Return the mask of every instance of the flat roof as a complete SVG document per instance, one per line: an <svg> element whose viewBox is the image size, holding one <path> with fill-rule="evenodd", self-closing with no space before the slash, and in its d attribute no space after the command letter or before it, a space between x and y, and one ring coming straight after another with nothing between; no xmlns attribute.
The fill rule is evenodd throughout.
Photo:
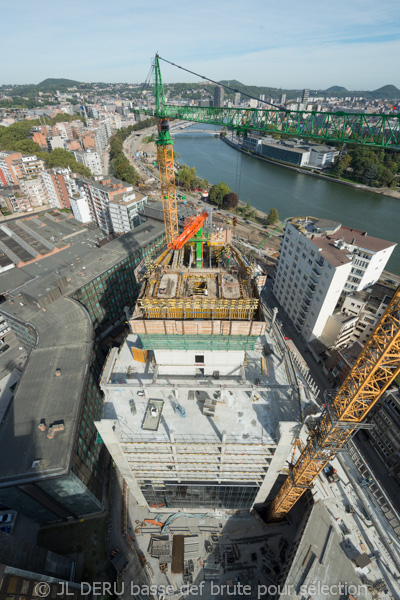
<svg viewBox="0 0 400 600"><path fill-rule="evenodd" d="M89 317L84 309L76 302L68 298L60 298L47 307L45 312L30 307L29 323L35 328L38 335L38 345L30 354L17 387L13 401L0 428L0 487L63 474L68 470L77 427L84 388L92 349L93 331ZM64 422L64 430L56 432L53 439L47 439L48 428L55 422ZM46 431L39 431L38 424L45 418ZM27 318L28 307L25 307L25 318ZM61 371L59 377L56 373L57 368ZM33 467L34 461L38 461L37 466Z"/></svg>
<svg viewBox="0 0 400 600"><path fill-rule="evenodd" d="M84 285L116 263L140 249L146 246L163 233L164 227L162 223L149 218L146 222L129 232L111 241L100 248L97 247L98 241L104 239L105 235L98 227L84 229L77 235L70 238L70 246L54 254L32 262L19 268L14 267L0 274L0 289L9 293L16 290L24 284L36 278L44 280L48 275L58 272L59 275L70 279L63 293L65 295ZM0 304L0 310L5 306Z"/></svg>
<svg viewBox="0 0 400 600"><path fill-rule="evenodd" d="M261 351L247 351L247 364L245 368L245 382L241 382L238 376L222 376L217 380L210 378L203 379L187 375L180 377L172 374L155 376L154 368L151 363L151 355L145 364L133 360L131 348L137 345L137 335L129 334L120 349L113 349L104 368L101 386L107 388L107 396L112 399L105 403L103 419L119 419L131 432L145 437L149 435L143 427L149 401L163 401L162 418L157 431L157 435L167 435L169 430L174 429L178 435L206 435L212 437L225 431L230 435L244 439L262 439L275 440L277 428L281 421L299 423L302 419L301 402L288 379L286 368L273 338L268 336L267 340L273 352L268 358L266 370L262 372L260 364ZM211 418L203 413L204 399L216 400L215 415ZM182 418L174 409L171 397L176 400L176 393L178 402L186 410L186 418ZM129 403L133 398L136 408L136 414L132 414ZM255 403L251 400L252 391L259 397ZM262 335L261 343L267 341Z"/></svg>
<svg viewBox="0 0 400 600"><path fill-rule="evenodd" d="M357 600L367 600L367 596L362 593L361 581L353 566L351 559L347 556L342 536L337 533L337 524L332 517L331 511L326 507L322 501L317 501L313 507L287 577L282 584L283 589L289 590L280 595L281 600L290 600L294 597L299 597L303 594L299 591L302 585L304 590L309 586L309 592L304 592L304 597L310 597L314 600L326 600L328 588L330 600L340 600L344 595L337 584L346 582L347 586L360 586Z"/></svg>

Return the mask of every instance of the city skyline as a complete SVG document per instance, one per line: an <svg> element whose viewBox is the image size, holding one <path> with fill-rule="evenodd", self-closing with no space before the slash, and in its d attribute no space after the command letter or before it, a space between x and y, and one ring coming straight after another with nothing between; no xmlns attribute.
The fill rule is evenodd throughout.
<svg viewBox="0 0 400 600"><path fill-rule="evenodd" d="M246 84L289 89L325 89L337 84L351 90L374 90L386 84L400 85L398 74L393 69L393 58L400 53L400 20L395 0L384 0L378 5L370 1L347 4L342 0L321 10L314 0L300 4L291 0L281 7L269 2L253 0L244 14L242 5L236 0L229 5L229 12L206 1L199 6L188 7L180 2L171 7L157 0L150 6L137 2L132 4L122 0L116 6L100 1L95 4L91 0L83 5L73 0L61 10L54 10L54 5L46 0L39 14L32 4L23 0L17 7L7 4L3 13L4 23L18 23L18 27L5 28L2 34L2 50L5 57L12 47L12 61L4 63L0 84L38 83L48 77L67 78L85 82L141 82L146 79L155 51L171 61L216 80L236 79ZM181 70L163 63L162 67L164 82L195 82L199 80Z"/></svg>

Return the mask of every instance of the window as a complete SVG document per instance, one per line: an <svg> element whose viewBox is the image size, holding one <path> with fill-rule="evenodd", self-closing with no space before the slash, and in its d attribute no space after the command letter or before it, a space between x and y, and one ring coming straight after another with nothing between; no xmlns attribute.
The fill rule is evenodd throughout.
<svg viewBox="0 0 400 600"><path fill-rule="evenodd" d="M196 363L200 363L204 364L204 355L195 355L195 361Z"/></svg>

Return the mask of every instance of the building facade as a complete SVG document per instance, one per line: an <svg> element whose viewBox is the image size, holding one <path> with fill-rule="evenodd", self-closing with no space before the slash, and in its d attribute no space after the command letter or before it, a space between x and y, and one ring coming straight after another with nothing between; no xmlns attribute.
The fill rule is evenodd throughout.
<svg viewBox="0 0 400 600"><path fill-rule="evenodd" d="M96 249L93 243L97 233L84 229L71 238L74 244L72 265L70 247L40 262L40 269L34 262L26 266L23 273L15 268L0 274L1 287L5 291L6 301L0 304L0 313L30 354L15 394L12 407L0 427L0 502L36 521L49 522L99 512L103 507L105 464L104 444L99 443L94 422L102 417L103 403L99 382L104 357L94 340L105 335L116 327L122 327L126 319L124 307L133 306L139 290L134 271L144 258L158 249L165 239L162 225L150 220L133 232ZM87 253L87 245L94 247ZM32 397L32 385L36 391Z"/></svg>
<svg viewBox="0 0 400 600"><path fill-rule="evenodd" d="M342 295L354 290L360 290L377 282L396 244L368 236L363 232L343 226L339 222L309 218L294 218L287 221L281 247L273 289L274 294L292 320L298 332L308 341L321 336ZM332 331L338 331L337 324L331 322Z"/></svg>

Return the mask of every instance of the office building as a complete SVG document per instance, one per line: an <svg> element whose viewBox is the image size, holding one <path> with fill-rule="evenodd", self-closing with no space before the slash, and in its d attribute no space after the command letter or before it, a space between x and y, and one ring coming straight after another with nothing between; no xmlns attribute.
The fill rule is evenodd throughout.
<svg viewBox="0 0 400 600"><path fill-rule="evenodd" d="M104 446L98 442L94 421L100 419L103 409L103 401L98 384L104 357L94 340L124 325L126 319L124 308L133 306L139 290L134 271L141 261L164 243L163 225L150 220L128 234L99 247L104 235L98 228L92 226L88 229L64 214L55 212L35 217L25 234L42 245L54 239L65 247L45 258L26 261L23 269L14 268L0 274L0 284L6 299L0 305L0 312L29 354L11 406L0 428L0 502L34 520L48 522L95 513L103 509L105 462ZM19 246L13 236L12 253L24 254L26 244Z"/></svg>
<svg viewBox="0 0 400 600"><path fill-rule="evenodd" d="M220 86L216 86L214 89L214 99L213 106L216 107L222 107L224 103L224 89Z"/></svg>
<svg viewBox="0 0 400 600"><path fill-rule="evenodd" d="M298 217L287 221L281 246L273 290L275 296L292 320L297 330L307 342L320 337L326 328L335 327L332 316L341 295L366 288L377 282L396 244L370 236L366 232L343 226L339 222L322 219Z"/></svg>
<svg viewBox="0 0 400 600"><path fill-rule="evenodd" d="M301 100L301 104L305 105L306 107L309 99L310 90L308 89L303 89Z"/></svg>

